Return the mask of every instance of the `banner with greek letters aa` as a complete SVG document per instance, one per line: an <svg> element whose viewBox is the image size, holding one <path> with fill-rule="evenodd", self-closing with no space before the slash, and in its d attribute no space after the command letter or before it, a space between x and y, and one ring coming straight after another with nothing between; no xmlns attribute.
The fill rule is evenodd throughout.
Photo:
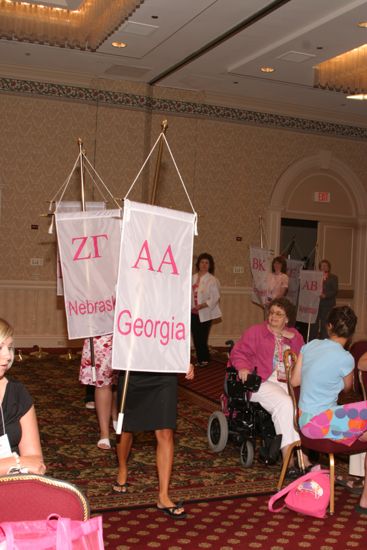
<svg viewBox="0 0 367 550"><path fill-rule="evenodd" d="M296 319L300 322L309 323L314 323L317 316L320 298L322 291L323 275L322 271L300 270L300 286L299 299Z"/></svg>
<svg viewBox="0 0 367 550"><path fill-rule="evenodd" d="M297 305L298 295L299 295L300 279L300 272L303 268L304 262L300 260L287 259L287 274L289 278L288 285L288 289L286 297L290 301L295 305Z"/></svg>
<svg viewBox="0 0 367 550"><path fill-rule="evenodd" d="M115 320L114 324L112 364L112 369L155 372L187 372L190 361L191 280L195 215L187 213L130 201L125 199L116 302Z"/></svg>
<svg viewBox="0 0 367 550"><path fill-rule="evenodd" d="M57 203L57 212L77 212L82 211L82 205L81 201L61 201ZM56 264L57 280L57 290L56 292L57 296L63 296L64 294L62 275L59 254L57 247L57 260ZM106 202L86 202L86 211L97 210L102 210L106 208Z"/></svg>
<svg viewBox="0 0 367 550"><path fill-rule="evenodd" d="M271 270L271 263L273 255L271 251L269 250L258 247L250 246L250 267L253 279L252 301L260 305L264 305L267 300L267 289L268 275Z"/></svg>
<svg viewBox="0 0 367 550"><path fill-rule="evenodd" d="M97 336L112 333L115 304L115 292L117 280L118 263L121 233L121 209L87 212L56 212L55 215L59 253L63 279L65 306L69 339L84 338Z"/></svg>

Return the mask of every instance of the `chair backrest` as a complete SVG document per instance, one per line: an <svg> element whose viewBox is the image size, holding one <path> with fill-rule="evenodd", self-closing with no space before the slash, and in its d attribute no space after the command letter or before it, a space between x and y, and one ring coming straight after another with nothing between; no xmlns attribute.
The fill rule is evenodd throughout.
<svg viewBox="0 0 367 550"><path fill-rule="evenodd" d="M51 514L57 514L63 517L84 521L88 519L90 515L90 510L88 502L83 493L73 484L46 476L42 476L31 474L12 475L0 476L0 521L15 521L45 519Z"/></svg>
<svg viewBox="0 0 367 550"><path fill-rule="evenodd" d="M362 393L363 397L363 400L367 401L367 371L364 371L358 370L358 375Z"/></svg>
<svg viewBox="0 0 367 550"><path fill-rule="evenodd" d="M299 392L299 388L294 388L290 381L291 375L294 368L297 360L297 356L294 352L290 350L286 350L284 353L284 363L286 371L288 390L288 392L292 400L293 406L293 423L295 430L299 433L300 431L298 421L298 406Z"/></svg>
<svg viewBox="0 0 367 550"><path fill-rule="evenodd" d="M354 391L358 394L362 394L362 388L360 384L360 381L358 367L358 363L363 354L367 352L367 340L361 340L353 343L349 351L352 355L354 359L355 363L354 375L353 380L353 387Z"/></svg>

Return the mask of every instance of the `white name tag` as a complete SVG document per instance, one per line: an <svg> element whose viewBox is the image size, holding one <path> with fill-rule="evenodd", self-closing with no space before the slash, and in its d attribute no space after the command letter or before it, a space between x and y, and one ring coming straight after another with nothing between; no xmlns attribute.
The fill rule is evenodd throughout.
<svg viewBox="0 0 367 550"><path fill-rule="evenodd" d="M7 434L2 435L4 436L0 436L0 458L5 458L13 455L12 454L12 453L9 441Z"/></svg>

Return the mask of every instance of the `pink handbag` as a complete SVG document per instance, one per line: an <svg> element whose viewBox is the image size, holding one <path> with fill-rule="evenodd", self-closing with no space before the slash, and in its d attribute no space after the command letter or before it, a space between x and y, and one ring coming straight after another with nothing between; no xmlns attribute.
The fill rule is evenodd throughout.
<svg viewBox="0 0 367 550"><path fill-rule="evenodd" d="M0 549L13 550L104 550L102 526L102 517L98 516L85 521L72 520L68 518L63 518L57 515L51 515L45 520L6 522L0 523Z"/></svg>
<svg viewBox="0 0 367 550"><path fill-rule="evenodd" d="M272 512L278 512L285 507L302 514L320 518L324 518L330 501L330 479L328 470L316 470L308 473L300 477L271 497L268 503L268 509ZM274 504L285 495L284 503L279 508L275 509Z"/></svg>

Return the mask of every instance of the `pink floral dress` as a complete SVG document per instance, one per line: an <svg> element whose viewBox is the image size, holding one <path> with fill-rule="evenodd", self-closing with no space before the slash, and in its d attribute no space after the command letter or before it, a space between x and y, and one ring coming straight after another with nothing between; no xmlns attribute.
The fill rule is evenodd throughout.
<svg viewBox="0 0 367 550"><path fill-rule="evenodd" d="M106 335L93 338L96 373L96 382L93 382L90 352L90 338L85 339L83 347L79 377L80 383L87 385L92 385L99 387L107 385L116 384L117 382L118 371L112 369L112 335Z"/></svg>

